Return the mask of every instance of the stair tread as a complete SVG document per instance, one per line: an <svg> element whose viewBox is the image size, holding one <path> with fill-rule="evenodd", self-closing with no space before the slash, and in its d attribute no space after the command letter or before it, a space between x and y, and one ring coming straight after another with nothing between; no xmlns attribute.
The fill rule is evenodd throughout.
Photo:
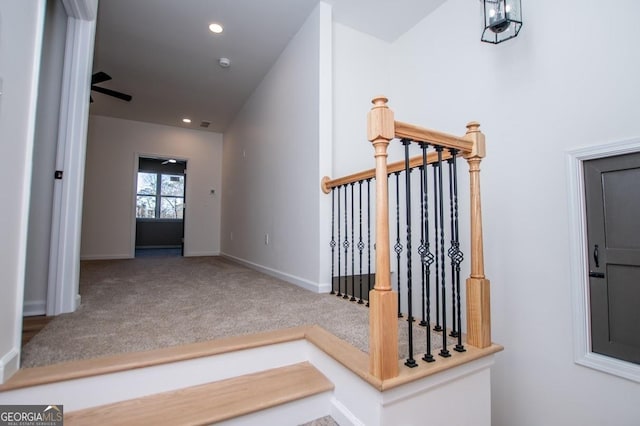
<svg viewBox="0 0 640 426"><path fill-rule="evenodd" d="M64 420L66 425L82 425L98 422L111 425L173 425L177 424L190 425L204 425L229 419L332 390L334 386L324 375L308 362L296 364L196 386L66 413Z"/></svg>

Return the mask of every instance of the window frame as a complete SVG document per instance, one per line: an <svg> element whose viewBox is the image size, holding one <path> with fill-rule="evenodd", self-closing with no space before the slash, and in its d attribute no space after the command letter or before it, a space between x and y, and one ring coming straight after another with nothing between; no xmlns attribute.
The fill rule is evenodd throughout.
<svg viewBox="0 0 640 426"><path fill-rule="evenodd" d="M162 207L162 199L182 199L183 213L184 216L185 190L185 174L177 173L173 172L167 173L151 170L138 170L136 177L136 191L135 198L136 202L135 217L136 221L157 222L172 222L183 221L185 217L179 218L171 218L161 217ZM162 195L162 176L175 176L182 177L183 183L182 196L172 195ZM155 207L154 211L155 217L138 217L138 197L155 197ZM138 193L138 184L141 173L152 174L156 175L155 190L154 194Z"/></svg>

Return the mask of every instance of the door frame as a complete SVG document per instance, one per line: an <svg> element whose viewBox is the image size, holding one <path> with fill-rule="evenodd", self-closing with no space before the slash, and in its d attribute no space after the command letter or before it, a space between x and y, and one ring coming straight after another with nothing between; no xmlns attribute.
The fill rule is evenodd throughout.
<svg viewBox="0 0 640 426"><path fill-rule="evenodd" d="M570 281L572 296L573 321L574 360L578 364L640 383L640 365L592 352L591 345L590 307L589 303L588 250L583 161L640 152L640 138L628 140L575 149L567 151L566 163L567 167L567 188L570 255Z"/></svg>
<svg viewBox="0 0 640 426"><path fill-rule="evenodd" d="M64 172L63 179L55 180L54 187L46 312L47 315L57 315L75 311L80 304L79 283L80 238L81 228L86 145L88 122L90 85L98 0L61 0L68 15L65 55L60 106L59 128L57 142L56 169Z"/></svg>
<svg viewBox="0 0 640 426"><path fill-rule="evenodd" d="M136 214L137 192L137 177L139 169L139 158L162 159L167 159L172 158L185 163L184 182L184 206L183 217L182 256L185 257L185 249L187 242L185 229L187 218L188 209L187 206L187 169L190 159L178 156L161 154L150 154L139 152L135 152L133 168L134 166L132 189L131 230L131 241L130 254L131 258L135 258L136 234Z"/></svg>

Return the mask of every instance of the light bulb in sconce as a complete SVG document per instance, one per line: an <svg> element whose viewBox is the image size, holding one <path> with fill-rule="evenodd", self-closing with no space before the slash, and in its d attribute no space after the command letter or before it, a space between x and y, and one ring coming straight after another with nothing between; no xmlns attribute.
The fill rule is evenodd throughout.
<svg viewBox="0 0 640 426"><path fill-rule="evenodd" d="M506 18L505 14L505 10L510 10L510 6L508 4L503 10L503 1L499 0L497 1L496 8L492 8L489 12L489 28L492 32L497 33L501 33L505 31L510 25L510 21Z"/></svg>
<svg viewBox="0 0 640 426"><path fill-rule="evenodd" d="M485 42L496 44L517 36L522 25L521 0L479 0L482 2L484 27L481 40Z"/></svg>

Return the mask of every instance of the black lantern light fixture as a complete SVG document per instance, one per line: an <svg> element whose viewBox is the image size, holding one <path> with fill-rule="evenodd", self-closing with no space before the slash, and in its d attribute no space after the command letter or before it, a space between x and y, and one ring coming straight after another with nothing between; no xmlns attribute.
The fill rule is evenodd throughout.
<svg viewBox="0 0 640 426"><path fill-rule="evenodd" d="M517 36L522 25L521 0L482 0L483 6L484 26L481 41L490 43L497 44Z"/></svg>

